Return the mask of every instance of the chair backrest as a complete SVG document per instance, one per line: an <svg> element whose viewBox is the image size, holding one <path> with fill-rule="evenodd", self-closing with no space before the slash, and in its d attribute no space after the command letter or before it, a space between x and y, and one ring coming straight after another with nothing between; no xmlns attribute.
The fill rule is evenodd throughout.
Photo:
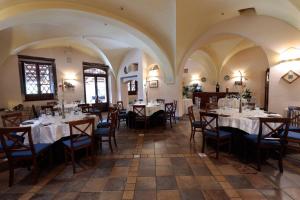
<svg viewBox="0 0 300 200"><path fill-rule="evenodd" d="M32 111L34 118L38 118L39 116L37 111L35 105L32 105Z"/></svg>
<svg viewBox="0 0 300 200"><path fill-rule="evenodd" d="M112 122L112 113L117 112L118 112L117 108L115 107L109 107L108 109L107 118L107 122ZM114 122L117 123L117 121Z"/></svg>
<svg viewBox="0 0 300 200"><path fill-rule="evenodd" d="M13 110L16 111L23 111L24 107L23 104L18 104L17 106L13 107Z"/></svg>
<svg viewBox="0 0 300 200"><path fill-rule="evenodd" d="M70 134L71 148L73 148L73 144L77 142L82 138L80 137L86 136L92 139L94 135L94 124L95 119L93 118L86 118L86 119L74 121L68 122L70 131Z"/></svg>
<svg viewBox="0 0 300 200"><path fill-rule="evenodd" d="M288 118L260 118L259 121L259 133L257 143L259 145L261 144L261 140L277 140L281 142L281 144L284 144L286 140L288 133L289 126L290 122L290 119Z"/></svg>
<svg viewBox="0 0 300 200"><path fill-rule="evenodd" d="M78 104L78 107L81 109L82 113L89 113L91 108L90 104Z"/></svg>
<svg viewBox="0 0 300 200"><path fill-rule="evenodd" d="M115 132L117 125L117 114L118 114L117 110L115 110L111 112L110 117L111 122L109 127L110 129L110 133L112 136Z"/></svg>
<svg viewBox="0 0 300 200"><path fill-rule="evenodd" d="M165 111L168 115L169 114L173 113L174 109L174 104L172 103L166 103L165 106Z"/></svg>
<svg viewBox="0 0 300 200"><path fill-rule="evenodd" d="M165 104L165 99L156 99L157 103L161 104Z"/></svg>
<svg viewBox="0 0 300 200"><path fill-rule="evenodd" d="M206 111L213 110L213 109L217 109L218 107L217 103L206 103L206 108L205 106L206 110Z"/></svg>
<svg viewBox="0 0 300 200"><path fill-rule="evenodd" d="M176 113L177 107L177 100L174 100L173 102L174 106L173 107L173 112Z"/></svg>
<svg viewBox="0 0 300 200"><path fill-rule="evenodd" d="M53 102L47 102L46 104L50 106L56 106L58 103L55 101L51 101Z"/></svg>
<svg viewBox="0 0 300 200"><path fill-rule="evenodd" d="M117 101L117 109L119 110L123 110L124 108L123 101Z"/></svg>
<svg viewBox="0 0 300 200"><path fill-rule="evenodd" d="M290 125L296 127L300 127L300 107L293 106L289 106L288 109L288 118L290 118L291 122L290 120Z"/></svg>
<svg viewBox="0 0 300 200"><path fill-rule="evenodd" d="M202 112L200 112L200 121L202 122L203 132L208 131L212 131L216 133L217 133L217 137L219 137L219 131L218 118L218 114L214 113Z"/></svg>
<svg viewBox="0 0 300 200"><path fill-rule="evenodd" d="M21 112L18 112L14 113L9 113L1 116L3 124L3 127L19 127L19 126L22 122L22 114Z"/></svg>
<svg viewBox="0 0 300 200"><path fill-rule="evenodd" d="M146 118L146 106L144 105L133 105L133 111L136 115L136 118L141 118L139 119Z"/></svg>
<svg viewBox="0 0 300 200"><path fill-rule="evenodd" d="M195 123L195 118L193 110L193 106L189 106L188 109L188 114L191 125L194 121Z"/></svg>
<svg viewBox="0 0 300 200"><path fill-rule="evenodd" d="M32 138L31 131L31 127L12 127L10 128L0 128L0 138L2 146L9 161L10 162L13 160L12 155L15 153L21 154L26 151L26 152L30 151L33 158L35 157L35 150ZM26 134L28 139L28 144L25 144L15 136L16 132L21 137L26 137Z"/></svg>
<svg viewBox="0 0 300 200"><path fill-rule="evenodd" d="M46 115L49 111L53 116L54 114L54 106L52 105L43 105L42 107L41 105L41 109Z"/></svg>

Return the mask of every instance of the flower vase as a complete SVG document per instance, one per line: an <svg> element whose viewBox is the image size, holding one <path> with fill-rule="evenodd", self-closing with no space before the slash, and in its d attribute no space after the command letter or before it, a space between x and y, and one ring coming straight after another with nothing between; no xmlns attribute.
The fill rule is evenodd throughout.
<svg viewBox="0 0 300 200"><path fill-rule="evenodd" d="M239 109L239 113L242 113L242 98L240 96Z"/></svg>
<svg viewBox="0 0 300 200"><path fill-rule="evenodd" d="M65 114L64 105L64 100L62 100L62 119L65 119L66 118Z"/></svg>

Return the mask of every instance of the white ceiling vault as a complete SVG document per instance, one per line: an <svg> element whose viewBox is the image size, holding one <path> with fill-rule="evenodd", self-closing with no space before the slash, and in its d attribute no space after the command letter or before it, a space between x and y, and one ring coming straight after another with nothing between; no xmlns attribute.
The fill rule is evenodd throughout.
<svg viewBox="0 0 300 200"><path fill-rule="evenodd" d="M104 61L104 63L110 66L115 75L118 71L121 61L125 54L132 48L139 48L156 60L162 67L166 76L166 82L174 82L174 73L173 71L175 50L175 32L171 29L175 26L172 20L175 22L175 10L172 6L173 1L169 0L161 1L157 0L151 1L151 5L147 5L138 0L123 1L121 0L100 0L96 1L92 0L87 1L65 0L53 1L23 0L0 0L0 41L2 45L0 53L0 64L10 55L26 48L40 48L54 46L70 46L88 53L96 55ZM157 10L159 7L163 12L158 12L153 16L153 10Z"/></svg>
<svg viewBox="0 0 300 200"><path fill-rule="evenodd" d="M187 60L195 51L200 50L206 53L219 70L231 57L240 51L255 46L259 46L271 54L280 52L290 46L300 47L300 0L294 0L0 0L0 64L10 55L27 48L41 48L59 46L71 47L100 58L112 68L113 73L117 74L124 55L132 48L139 48L156 60L163 70L166 76L166 82L173 83L176 76L184 66ZM238 9L255 7L257 16L239 16Z"/></svg>

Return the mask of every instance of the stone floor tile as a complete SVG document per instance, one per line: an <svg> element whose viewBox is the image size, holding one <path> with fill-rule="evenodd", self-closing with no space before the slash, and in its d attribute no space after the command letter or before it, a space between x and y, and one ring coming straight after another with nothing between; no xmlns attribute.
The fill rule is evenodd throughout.
<svg viewBox="0 0 300 200"><path fill-rule="evenodd" d="M156 177L156 184L157 190L175 190L177 189L177 185L176 178L173 176L158 176L160 177Z"/></svg>
<svg viewBox="0 0 300 200"><path fill-rule="evenodd" d="M181 200L179 191L177 190L161 190L157 191L157 200Z"/></svg>
<svg viewBox="0 0 300 200"><path fill-rule="evenodd" d="M154 177L137 177L137 180L135 190L139 191L142 190L155 190L156 188L156 178Z"/></svg>
<svg viewBox="0 0 300 200"><path fill-rule="evenodd" d="M154 190L150 191L152 190L148 191L135 191L134 198L134 200L156 200L156 191Z"/></svg>
<svg viewBox="0 0 300 200"><path fill-rule="evenodd" d="M127 178L121 177L112 177L107 180L103 190L106 191L121 191L125 189L126 179Z"/></svg>

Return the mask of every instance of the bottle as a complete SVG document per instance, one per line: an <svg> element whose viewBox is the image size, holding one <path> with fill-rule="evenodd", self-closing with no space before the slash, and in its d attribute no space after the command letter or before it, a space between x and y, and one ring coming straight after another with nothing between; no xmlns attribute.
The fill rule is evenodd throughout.
<svg viewBox="0 0 300 200"><path fill-rule="evenodd" d="M218 82L217 81L216 88L216 92L219 92L220 88L220 86Z"/></svg>

